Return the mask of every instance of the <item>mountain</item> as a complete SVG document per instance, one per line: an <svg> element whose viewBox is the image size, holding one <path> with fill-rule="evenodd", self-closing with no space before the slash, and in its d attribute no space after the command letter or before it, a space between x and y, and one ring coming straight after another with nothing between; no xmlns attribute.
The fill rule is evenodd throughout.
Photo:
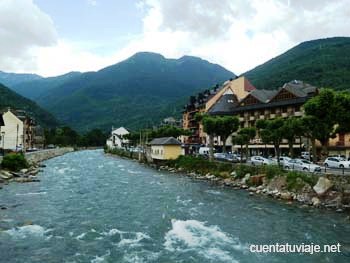
<svg viewBox="0 0 350 263"><path fill-rule="evenodd" d="M295 79L304 81L313 85L320 87L329 87L338 90L350 89L350 37L335 37L304 42L289 50L281 55L276 57L257 67L243 74L251 81L253 85L260 89L275 89L281 86L285 83Z"/></svg>
<svg viewBox="0 0 350 263"><path fill-rule="evenodd" d="M60 86L66 82L71 80L81 75L83 73L77 72L70 72L68 73L60 76L54 77L42 78L30 80L31 81L21 82L11 86L12 89L16 92L23 96L28 98L34 100L46 94L52 90Z"/></svg>
<svg viewBox="0 0 350 263"><path fill-rule="evenodd" d="M14 86L21 83L30 81L35 80L41 79L42 77L38 75L34 74L27 74L9 73L1 71L0 72L0 83L2 83L4 85L13 87Z"/></svg>
<svg viewBox="0 0 350 263"><path fill-rule="evenodd" d="M29 99L25 98L14 92L5 86L0 83L0 111L9 107L11 108L25 110L28 114L32 116L37 120L39 124L45 127L54 127L60 124L58 122L51 114L44 110L35 103Z"/></svg>
<svg viewBox="0 0 350 263"><path fill-rule="evenodd" d="M168 59L159 54L147 52L140 52L125 60L96 72L79 73L61 82L57 78L43 79L23 83L12 88L33 99L40 105L52 113L61 121L80 131L84 131L96 127L109 130L112 126L125 126L131 128L138 128L158 124L161 119L176 114L180 115L181 109L188 96L235 76L233 73L218 65L210 63L197 57L185 56L178 59Z"/></svg>

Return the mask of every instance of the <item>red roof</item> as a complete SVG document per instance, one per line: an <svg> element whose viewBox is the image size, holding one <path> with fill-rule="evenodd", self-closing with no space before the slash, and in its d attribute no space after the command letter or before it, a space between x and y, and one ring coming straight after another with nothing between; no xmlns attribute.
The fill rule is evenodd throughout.
<svg viewBox="0 0 350 263"><path fill-rule="evenodd" d="M249 92L256 89L250 82L247 78L244 78L244 87L245 91Z"/></svg>

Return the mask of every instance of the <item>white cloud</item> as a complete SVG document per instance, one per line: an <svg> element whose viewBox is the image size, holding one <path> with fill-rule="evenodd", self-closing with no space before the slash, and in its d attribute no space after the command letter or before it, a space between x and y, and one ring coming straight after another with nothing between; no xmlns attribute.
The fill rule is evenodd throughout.
<svg viewBox="0 0 350 263"><path fill-rule="evenodd" d="M68 39L58 39L54 26L49 16L40 11L30 0L0 0L0 28L10 28L4 33L0 30L0 39L7 39L7 44L0 43L0 69L19 71L27 70L47 76L62 74L74 70L85 71L96 70L115 63L130 56L139 51L149 51L158 52L167 57L175 58L184 55L194 55L222 65L237 74L242 73L264 62L303 41L320 38L335 36L350 36L350 7L347 0L330 1L324 0L224 0L220 1L204 0L140 0L135 7L143 11L143 34L131 37L126 45L105 56L94 54L91 50L92 43L83 43L73 42ZM86 0L92 5L98 4L96 0ZM30 10L30 12L20 12L20 10Z"/></svg>
<svg viewBox="0 0 350 263"><path fill-rule="evenodd" d="M9 71L23 71L32 70L35 65L35 59L32 54L34 48L40 47L53 46L57 41L57 34L52 21L50 17L44 13L30 0L0 0L0 69L5 69Z"/></svg>

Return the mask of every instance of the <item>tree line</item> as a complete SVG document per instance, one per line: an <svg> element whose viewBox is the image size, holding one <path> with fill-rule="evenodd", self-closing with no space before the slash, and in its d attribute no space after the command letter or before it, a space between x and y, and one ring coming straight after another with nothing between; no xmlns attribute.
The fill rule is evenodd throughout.
<svg viewBox="0 0 350 263"><path fill-rule="evenodd" d="M94 129L87 132L83 134L79 134L78 132L67 126L55 128L45 130L45 145L47 146L51 144L59 146L67 146L90 147L94 147L101 146L105 145L108 135L99 129Z"/></svg>

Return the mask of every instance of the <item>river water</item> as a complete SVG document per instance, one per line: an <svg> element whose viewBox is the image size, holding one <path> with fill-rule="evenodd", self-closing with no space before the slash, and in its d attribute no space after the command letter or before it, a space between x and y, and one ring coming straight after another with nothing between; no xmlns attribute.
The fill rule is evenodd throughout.
<svg viewBox="0 0 350 263"><path fill-rule="evenodd" d="M326 211L303 209L263 197L251 197L245 191L227 189L166 172L159 172L129 160L106 156L100 151L82 151L72 153L46 161L47 166L39 176L42 182L37 183L17 184L13 183L0 190L0 204L9 207L5 210L0 210L0 262L159 262L317 262L350 262L350 223L346 221L345 216ZM295 254L278 253L262 254L249 252L249 246L253 244L273 244L277 242L293 244L341 244L341 253Z"/></svg>

